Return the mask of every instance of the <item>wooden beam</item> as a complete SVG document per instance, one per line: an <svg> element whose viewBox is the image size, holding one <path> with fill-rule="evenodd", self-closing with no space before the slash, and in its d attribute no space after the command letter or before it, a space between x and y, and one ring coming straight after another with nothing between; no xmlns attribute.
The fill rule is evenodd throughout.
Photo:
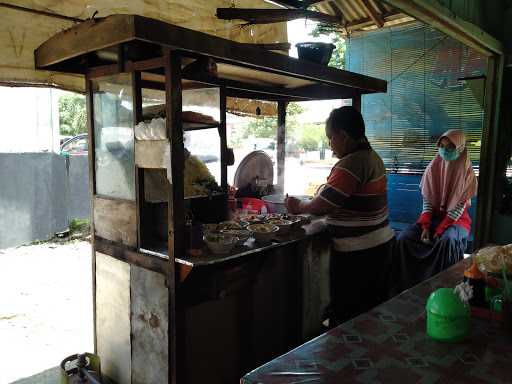
<svg viewBox="0 0 512 384"><path fill-rule="evenodd" d="M499 123L499 112L504 65L504 55L499 56L493 56L488 59L488 65L487 76L485 86L484 119L480 159L479 172L477 215L475 229L475 249L479 248L488 244L491 238L491 233L494 217L496 173L496 155L498 147Z"/></svg>
<svg viewBox="0 0 512 384"><path fill-rule="evenodd" d="M352 98L352 106L360 112L362 112L361 109L362 103L362 99L361 95L357 95Z"/></svg>
<svg viewBox="0 0 512 384"><path fill-rule="evenodd" d="M167 276L168 272L168 263L166 259L149 254L139 252L132 248L95 236L94 239L94 250L113 257L118 260L150 270Z"/></svg>
<svg viewBox="0 0 512 384"><path fill-rule="evenodd" d="M306 100L334 99L339 98L351 98L354 94L361 92L355 88L332 87L320 84L315 84L293 88L259 85L241 82L236 80L224 79L202 75L194 76L188 75L188 79L209 84L223 86L230 90L248 91L254 93L258 93L262 96L254 98L259 99L270 99L269 95L279 96L281 98L292 98ZM229 92L229 96L232 96L234 92Z"/></svg>
<svg viewBox="0 0 512 384"><path fill-rule="evenodd" d="M425 0L381 0L386 3L417 19L438 29L442 32L487 56L495 54L503 54L503 44L477 26L462 19L454 16L453 12L435 1Z"/></svg>
<svg viewBox="0 0 512 384"><path fill-rule="evenodd" d="M168 334L169 352L169 384L177 384L179 376L184 365L178 364L177 347L176 339L177 319L176 290L175 258L183 256L185 252L184 234L185 230L184 195L184 153L183 130L181 114L182 110L181 69L182 58L179 52L166 49L164 55L165 59L166 103L166 119L167 133L171 143L171 185L168 202L168 240L169 272L168 276L169 302L168 314L169 318ZM185 357L180 355L180 359Z"/></svg>
<svg viewBox="0 0 512 384"><path fill-rule="evenodd" d="M88 140L88 168L89 181L90 219L91 242L92 270L92 287L93 309L93 336L94 352L97 353L97 338L96 315L96 253L94 249L95 245L94 235L95 231L94 216L95 175L95 147L94 124L94 112L93 87L90 79L86 76L85 82L86 86L86 104L87 118Z"/></svg>
<svg viewBox="0 0 512 384"><path fill-rule="evenodd" d="M104 47L111 47L125 41L142 41L159 45L163 48L182 50L183 55L192 56L198 55L208 56L217 61L292 77L337 86L346 86L372 92L386 92L387 83L383 80L288 57L278 53L257 49L238 43L221 38L169 24L161 21L134 15L112 15L94 23L85 22L64 32L59 33L41 45L35 52L37 69L53 69L57 65L71 64L71 60ZM84 73L88 67L81 65L80 70Z"/></svg>
<svg viewBox="0 0 512 384"><path fill-rule="evenodd" d="M270 95L263 94L263 93L227 88L226 91L226 96L236 98L248 99L266 101L304 101L304 98L295 98L290 96Z"/></svg>
<svg viewBox="0 0 512 384"><path fill-rule="evenodd" d="M328 3L331 8L333 12L339 19L342 24L344 22L342 21L346 18L345 17L342 11L335 1L329 1Z"/></svg>
<svg viewBox="0 0 512 384"><path fill-rule="evenodd" d="M374 23L380 28L382 28L384 24L384 22L381 16L373 7L369 0L359 0L359 1L361 5L366 11Z"/></svg>
<svg viewBox="0 0 512 384"><path fill-rule="evenodd" d="M261 49L270 50L278 50L287 51L291 49L291 44L287 42L282 42L284 43L271 43L259 44L245 43L241 43L247 46Z"/></svg>
<svg viewBox="0 0 512 384"><path fill-rule="evenodd" d="M143 216L145 212L144 207L144 177L143 170L140 170L134 162L134 176L136 200L136 216L137 238L137 244L138 248L143 247L143 241L145 238L143 235L144 230L141 224L145 222ZM131 73L132 78L133 124L135 127L139 122L143 121L142 103L141 74L138 70ZM134 144L136 141L134 136L134 138Z"/></svg>
<svg viewBox="0 0 512 384"><path fill-rule="evenodd" d="M76 23L84 21L83 19L78 18L50 12L29 8L12 4L5 3L0 1L0 7L5 8L12 9L33 14L46 16L52 18L64 20Z"/></svg>
<svg viewBox="0 0 512 384"><path fill-rule="evenodd" d="M115 23L107 23L106 19L96 20L87 20L77 25L73 28L62 32L49 39L36 49L35 54L35 68L39 69L77 56L96 51L114 46L130 40L134 37L133 25L135 16L131 15L125 15L125 17L118 18ZM94 33L87 33L88 30L94 30ZM76 52L79 46L80 53Z"/></svg>
<svg viewBox="0 0 512 384"><path fill-rule="evenodd" d="M219 107L220 111L220 122L219 127L221 158L221 185L222 191L226 193L226 198L227 200L228 186L227 163L227 151L228 151L226 126L227 118L226 110L227 98L225 88L221 87L220 90L220 103Z"/></svg>
<svg viewBox="0 0 512 384"><path fill-rule="evenodd" d="M356 30L373 25L373 20L369 17L361 19L355 20L345 24L344 27L348 30ZM399 11L393 11L382 15L384 23L394 20L401 17L407 16Z"/></svg>
<svg viewBox="0 0 512 384"><path fill-rule="evenodd" d="M280 193L284 193L285 175L285 167L286 145L286 117L287 103L283 101L278 101L277 132L277 184L280 189Z"/></svg>
<svg viewBox="0 0 512 384"><path fill-rule="evenodd" d="M289 8L300 8L305 9L312 5L322 1L324 0L301 0L303 1L297 0L273 0L271 1L278 4Z"/></svg>
<svg viewBox="0 0 512 384"><path fill-rule="evenodd" d="M217 18L225 20L231 20L238 19L246 21L249 24L265 24L283 22L299 19L307 19L325 23L335 24L339 24L340 21L337 17L319 12L302 9L264 9L242 8L217 8Z"/></svg>

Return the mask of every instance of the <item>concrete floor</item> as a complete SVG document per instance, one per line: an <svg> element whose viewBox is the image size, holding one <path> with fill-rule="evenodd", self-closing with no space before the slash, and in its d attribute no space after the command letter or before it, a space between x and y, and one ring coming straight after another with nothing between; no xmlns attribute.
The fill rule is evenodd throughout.
<svg viewBox="0 0 512 384"><path fill-rule="evenodd" d="M0 384L8 383L25 384L59 384L59 373L57 367L64 358L75 353L93 350L92 292L91 275L91 259L90 244L83 241L75 241L70 243L60 244L47 243L22 247L0 251Z"/></svg>

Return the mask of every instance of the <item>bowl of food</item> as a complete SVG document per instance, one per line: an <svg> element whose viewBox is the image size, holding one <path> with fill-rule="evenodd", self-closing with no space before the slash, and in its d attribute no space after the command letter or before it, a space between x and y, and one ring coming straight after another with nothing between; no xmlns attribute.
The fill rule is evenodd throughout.
<svg viewBox="0 0 512 384"><path fill-rule="evenodd" d="M243 227L239 222L233 221L226 221L219 223L217 226L219 231L228 230L239 230L243 229Z"/></svg>
<svg viewBox="0 0 512 384"><path fill-rule="evenodd" d="M248 223L248 225L258 224L262 224L265 223L265 215L253 215L245 217L244 218L243 220Z"/></svg>
<svg viewBox="0 0 512 384"><path fill-rule="evenodd" d="M249 238L251 235L251 231L244 229L229 229L225 230L222 230L222 233L234 236L238 238L238 244L241 245L245 243Z"/></svg>
<svg viewBox="0 0 512 384"><path fill-rule="evenodd" d="M219 225L217 224L203 224L203 233L212 233L220 232Z"/></svg>
<svg viewBox="0 0 512 384"><path fill-rule="evenodd" d="M278 226L280 234L284 234L289 233L292 227L293 222L289 220L279 219L274 219L269 221L269 224L272 224Z"/></svg>
<svg viewBox="0 0 512 384"><path fill-rule="evenodd" d="M297 229L295 228L299 228L304 224L306 224L306 219L304 216L298 215L284 215L283 218L285 220L291 221L292 223L292 228Z"/></svg>
<svg viewBox="0 0 512 384"><path fill-rule="evenodd" d="M207 246L210 251L214 254L226 254L232 251L239 241L238 237L234 236L230 234L221 233L217 234L211 233L207 233L203 238L203 239Z"/></svg>
<svg viewBox="0 0 512 384"><path fill-rule="evenodd" d="M266 223L268 224L252 224L247 227L248 230L252 232L254 237L258 242L262 243L266 243L271 241L279 230L279 227L275 225Z"/></svg>

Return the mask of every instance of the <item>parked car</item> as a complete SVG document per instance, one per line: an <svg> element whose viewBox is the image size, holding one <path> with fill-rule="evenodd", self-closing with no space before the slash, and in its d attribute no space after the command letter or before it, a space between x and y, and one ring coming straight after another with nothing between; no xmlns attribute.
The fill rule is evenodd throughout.
<svg viewBox="0 0 512 384"><path fill-rule="evenodd" d="M67 155L88 155L88 141L87 134L85 133L70 138L64 141L61 145L60 150L60 154Z"/></svg>
<svg viewBox="0 0 512 384"><path fill-rule="evenodd" d="M60 148L60 154L65 155L88 155L88 135L85 133L66 139L62 144ZM198 154L195 156L205 163L210 163L219 161L219 157L214 154ZM110 144L110 142L106 144L106 145L109 150L114 151L118 148Z"/></svg>

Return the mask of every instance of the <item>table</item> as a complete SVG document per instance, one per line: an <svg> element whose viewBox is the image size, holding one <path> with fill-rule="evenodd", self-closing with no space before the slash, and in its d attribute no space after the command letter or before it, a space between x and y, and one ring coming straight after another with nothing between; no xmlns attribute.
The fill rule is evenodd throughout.
<svg viewBox="0 0 512 384"><path fill-rule="evenodd" d="M512 336L504 332L499 324L476 318L471 318L471 333L465 341L455 344L441 343L433 340L426 333L426 322L425 303L431 292L439 287L452 287L461 281L467 261L463 260L445 271L352 320L347 322L250 372L241 379L241 384L347 383L512 383Z"/></svg>

